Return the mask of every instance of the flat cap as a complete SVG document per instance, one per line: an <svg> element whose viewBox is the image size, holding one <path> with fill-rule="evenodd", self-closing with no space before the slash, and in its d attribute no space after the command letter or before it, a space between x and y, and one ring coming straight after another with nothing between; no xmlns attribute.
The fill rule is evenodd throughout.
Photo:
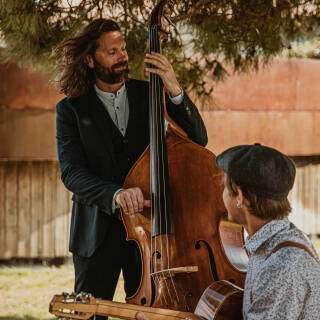
<svg viewBox="0 0 320 320"><path fill-rule="evenodd" d="M295 166L292 160L280 152L272 148L257 143L253 145L240 145L228 149L216 157L216 164L219 167L232 178L239 187L242 187L255 194L262 197L277 200L284 200L293 186L296 172Z"/></svg>

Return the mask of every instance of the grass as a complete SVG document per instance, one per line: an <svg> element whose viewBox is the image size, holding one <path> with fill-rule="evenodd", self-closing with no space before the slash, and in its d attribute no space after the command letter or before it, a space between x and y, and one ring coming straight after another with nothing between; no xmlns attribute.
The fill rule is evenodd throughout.
<svg viewBox="0 0 320 320"><path fill-rule="evenodd" d="M46 267L42 266L24 267L0 267L0 296L2 297L0 307L0 320L52 320L56 318L48 312L49 303L54 295L73 291L74 273L72 264L59 267ZM121 276L116 292L115 297L116 301L124 302L124 297L123 280ZM313 242L320 256L320 238Z"/></svg>
<svg viewBox="0 0 320 320"><path fill-rule="evenodd" d="M0 320L51 320L57 318L48 312L49 303L54 295L73 291L74 273L72 264L60 267L46 267L42 266L26 267L0 267L0 296L2 297L0 311ZM124 301L123 279L121 278L118 285L115 297L115 301Z"/></svg>

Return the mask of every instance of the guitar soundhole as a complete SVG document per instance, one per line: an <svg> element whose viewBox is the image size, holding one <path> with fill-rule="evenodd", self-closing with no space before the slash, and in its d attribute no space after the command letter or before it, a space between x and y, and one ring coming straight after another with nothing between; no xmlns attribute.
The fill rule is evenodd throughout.
<svg viewBox="0 0 320 320"><path fill-rule="evenodd" d="M235 284L235 280L233 279L229 279L228 281L234 284Z"/></svg>
<svg viewBox="0 0 320 320"><path fill-rule="evenodd" d="M141 301L141 305L145 305L146 303L146 298L142 298Z"/></svg>

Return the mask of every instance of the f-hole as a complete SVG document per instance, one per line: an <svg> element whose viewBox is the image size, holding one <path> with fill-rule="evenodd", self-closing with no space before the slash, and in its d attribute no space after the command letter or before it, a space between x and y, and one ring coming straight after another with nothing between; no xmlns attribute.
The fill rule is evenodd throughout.
<svg viewBox="0 0 320 320"><path fill-rule="evenodd" d="M207 249L209 257L212 274L215 281L217 281L219 280L218 277L216 265L213 252L209 244L204 240L198 240L195 244L195 248L196 250L200 250L201 246L201 242L204 243Z"/></svg>
<svg viewBox="0 0 320 320"><path fill-rule="evenodd" d="M151 257L151 273L155 272L154 271L154 259L160 259L161 257L161 253L158 251L153 251ZM152 305L155 299L156 287L153 277L151 277L152 296L151 301L152 301L151 305ZM141 302L141 305L145 305L146 303L146 299L144 298L142 298L140 302Z"/></svg>

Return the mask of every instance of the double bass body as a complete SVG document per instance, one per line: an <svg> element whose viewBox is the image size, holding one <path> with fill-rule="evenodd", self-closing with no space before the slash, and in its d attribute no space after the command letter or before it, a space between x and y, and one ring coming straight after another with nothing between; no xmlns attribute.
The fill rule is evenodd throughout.
<svg viewBox="0 0 320 320"><path fill-rule="evenodd" d="M139 289L134 296L127 298L128 303L148 305L186 311L193 311L205 289L214 281L221 279L230 280L242 288L246 274L235 266L237 260L241 260L245 254L240 248L242 241L242 229L236 226L225 225L223 219L226 211L222 199L221 171L215 166L215 156L208 150L194 143L172 128L167 132L167 148L172 221L172 234L166 235L157 235L155 240L151 243L151 214L148 208L134 218L123 215L128 240L135 240L140 248L143 270ZM150 153L148 148L143 154L127 176L124 187L139 186L148 200L150 196ZM226 251L228 247L237 251L239 256L233 256L234 261L229 261ZM225 249L220 241L223 237L227 239L227 248ZM222 222L225 233L221 236L219 226Z"/></svg>

